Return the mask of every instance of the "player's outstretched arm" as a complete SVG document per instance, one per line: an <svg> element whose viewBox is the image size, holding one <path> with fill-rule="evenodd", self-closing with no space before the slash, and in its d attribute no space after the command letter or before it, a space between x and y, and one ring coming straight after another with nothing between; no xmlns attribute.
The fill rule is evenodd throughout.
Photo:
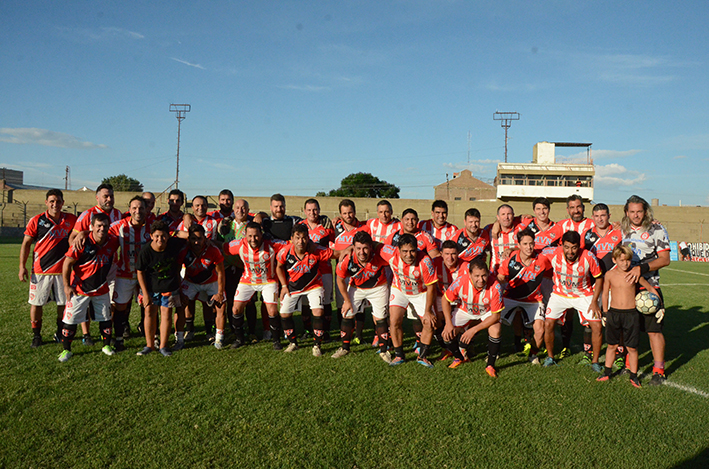
<svg viewBox="0 0 709 469"><path fill-rule="evenodd" d="M74 230L70 235L69 240L69 244L71 248L72 246L76 252L83 249L86 238L88 237L89 231L78 231Z"/></svg>
<svg viewBox="0 0 709 469"><path fill-rule="evenodd" d="M26 282L28 278L28 271L26 267L26 264L29 257L31 245L34 241L32 237L25 235L20 249L19 266L19 271L18 276L20 281Z"/></svg>

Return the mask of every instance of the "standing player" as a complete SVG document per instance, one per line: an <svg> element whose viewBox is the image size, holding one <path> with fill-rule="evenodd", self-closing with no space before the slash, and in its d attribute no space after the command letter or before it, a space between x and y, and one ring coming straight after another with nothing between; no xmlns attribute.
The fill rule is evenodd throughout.
<svg viewBox="0 0 709 469"><path fill-rule="evenodd" d="M374 249L371 237L367 232L358 231L354 236L353 243L354 249L339 262L336 269L336 276L337 286L343 299L341 310L341 330L342 346L333 354L331 358L339 358L350 353L350 343L352 339L356 315L364 312L365 301L369 301L372 306L372 314L379 346L379 355L386 363L391 363L391 356L387 350L388 336L387 312L389 292L385 271L388 264Z"/></svg>
<svg viewBox="0 0 709 469"><path fill-rule="evenodd" d="M246 227L246 237L239 240L234 240L223 246L224 253L231 256L238 255L242 260L244 267L234 298L233 314L236 318L235 323L243 325L243 315L245 309L257 292L261 292L262 302L266 308L274 350L282 350L280 335L282 331L280 318L278 314L278 285L276 271L276 254L284 247L289 246L286 242L279 240L265 240L260 225L255 222L249 222Z"/></svg>
<svg viewBox="0 0 709 469"><path fill-rule="evenodd" d="M430 258L417 248L418 242L412 234L403 234L399 240L398 247L386 245L381 248L380 254L382 258L388 262L393 274L393 279L389 303L391 323L390 328L391 338L396 356L389 365L401 365L405 360L403 345L403 321L407 308L410 304L421 321L423 326L420 341L418 363L430 368L434 367L427 357L436 324L436 319L433 306L436 295L436 286L437 280L435 268Z"/></svg>
<svg viewBox="0 0 709 469"><path fill-rule="evenodd" d="M321 345L324 333L323 314L323 297L324 293L319 264L333 258L333 250L315 244L309 239L307 226L298 224L293 227L291 243L277 254L277 266L276 270L281 286L280 299L281 303L280 314L285 334L290 343L284 352L292 352L298 349L297 341L292 316L301 297L307 297L312 310L314 335L315 344L312 349L313 356L318 357L322 356Z"/></svg>
<svg viewBox="0 0 709 469"><path fill-rule="evenodd" d="M556 224L549 219L550 205L550 201L544 197L539 197L532 202L534 217L522 217L520 223L517 228L519 232L527 227L535 236L535 250L539 253L557 239L551 232L551 228Z"/></svg>
<svg viewBox="0 0 709 469"><path fill-rule="evenodd" d="M109 217L103 213L97 213L92 217L89 234L81 248L76 249L72 246L67 252L62 274L67 303L63 320L62 341L64 349L58 358L60 362L67 362L72 356L71 343L76 332L77 325L86 321L89 305L93 306L95 316L99 323L99 328L103 342L102 352L107 355L115 355L115 350L110 344L112 332L111 323L111 304L108 285L109 275L118 247L118 240L109 233Z"/></svg>
<svg viewBox="0 0 709 469"><path fill-rule="evenodd" d="M543 366L551 366L556 364L553 351L554 343L554 328L557 321L573 321L571 317L566 318L568 309L576 309L582 326L591 328L592 334L592 349L593 353L591 366L595 372L602 372L603 368L598 364L602 343L601 326L601 315L597 300L600 295L602 287L602 272L597 260L593 254L580 248L581 237L577 231L567 231L562 237L562 247L558 247L552 254L548 255L553 271L554 288L547 305L545 316L545 340L548 356Z"/></svg>
<svg viewBox="0 0 709 469"><path fill-rule="evenodd" d="M535 237L531 229L527 228L517 233L518 249L512 252L502 263L497 274L498 281L504 285L504 299L505 307L501 314L501 321L508 325L512 324L518 310L521 315L523 325L528 329L533 328L533 340L529 340L531 347L529 361L536 365L540 364L537 354L543 343L544 329L544 300L541 287L544 276L550 273L550 266L548 260L545 256L537 256L535 250Z"/></svg>
<svg viewBox="0 0 709 469"><path fill-rule="evenodd" d="M188 231L188 248L184 256L183 262L185 269L185 276L181 286L181 302L184 302L185 315L194 318L195 314L196 302L199 299L203 306L203 312L210 310L213 304L216 311L216 336L214 344L215 348L221 349L223 345L224 331L226 323L225 309L226 303L225 295L224 258L219 248L209 242L203 225L193 224ZM176 321L177 339L176 350L182 348L184 343L182 316L180 313ZM243 328L240 335L243 343Z"/></svg>
<svg viewBox="0 0 709 469"><path fill-rule="evenodd" d="M635 282L642 276L656 289L660 297L664 302L659 282L659 269L668 266L670 262L670 253L669 238L666 230L660 223L653 223L653 212L647 201L636 195L632 195L627 201L624 208L624 216L621 222L621 228L624 236L623 243L631 248L633 252L632 267L626 275L626 281ZM648 333L649 340L654 361L653 368L653 374L649 385L659 385L664 383L666 379L664 368L665 342L663 332L664 304L656 315L642 315L640 324L641 330Z"/></svg>
<svg viewBox="0 0 709 469"><path fill-rule="evenodd" d="M169 210L159 215L157 219L165 222L168 226L171 235L177 230L184 217L184 213L182 209L185 199L184 193L178 189L174 189L169 192L168 199Z"/></svg>
<svg viewBox="0 0 709 469"><path fill-rule="evenodd" d="M320 207L319 202L315 199L307 199L304 204L304 212L307 218L300 223L307 225L310 240L314 243L323 247L328 247L335 241L334 230L328 217L320 215ZM323 299L324 305L324 309L323 320L325 333L323 339L326 343L330 341L330 330L332 318L332 309L333 271L331 262L328 260L320 264L324 293ZM310 322L310 309L309 305L302 304L302 309L301 314L304 324Z"/></svg>
<svg viewBox="0 0 709 469"><path fill-rule="evenodd" d="M136 271L137 257L144 245L150 241L150 225L146 223L146 210L145 199L140 196L134 196L129 203L129 218L125 218L112 224L109 230L110 234L118 239L119 249L116 277L113 292L114 314L113 318L116 338L115 347L116 351L125 350L124 333L128 318L132 299L139 291Z"/></svg>
<svg viewBox="0 0 709 469"><path fill-rule="evenodd" d="M443 338L447 343L450 352L454 354L456 358L449 368L457 368L465 359L460 351L458 341L465 346L471 344L476 334L486 329L488 333L488 352L487 363L485 371L491 377L497 377L497 372L495 364L500 352L501 344L500 338L501 334L500 313L504 307L502 296L502 288L495 278L490 275L488 266L484 258L478 257L470 262L468 272L458 277L445 292L442 308L446 323L443 333ZM454 311L452 305L459 305Z"/></svg>
<svg viewBox="0 0 709 469"><path fill-rule="evenodd" d="M34 349L42 344L41 334L43 313L43 307L50 301L55 301L57 306L56 331L54 337L57 342L61 341L62 319L66 300L61 276L64 257L69 247L69 237L77 218L75 215L61 212L64 202L62 191L58 189L51 189L46 194L45 203L47 210L43 213L35 216L28 221L20 251L18 276L21 282L25 282L30 279L29 297L31 326L33 334L32 345ZM26 265L32 243L35 243L31 271L27 271Z"/></svg>
<svg viewBox="0 0 709 469"><path fill-rule="evenodd" d="M500 265L504 256L505 252L515 248L517 244L515 233L519 224L519 219L515 217L513 208L507 204L498 206L496 218L496 223L485 226L484 230L490 234L490 248L491 252L490 269L492 272L496 272Z"/></svg>
<svg viewBox="0 0 709 469"><path fill-rule="evenodd" d="M356 210L355 203L349 199L342 199L339 204L339 218L334 221L334 233L335 239L330 247L336 251L343 251L353 244L353 239L358 229L365 224L356 218ZM355 315L355 334L352 343L356 345L363 341L362 333L364 328L365 320L365 315L364 311L357 311ZM335 293L336 307L340 312L343 304L343 299L339 288L333 288ZM375 340L379 337L375 335Z"/></svg>
<svg viewBox="0 0 709 469"><path fill-rule="evenodd" d="M401 223L392 217L393 211L392 205L386 200L382 200L377 203L377 218L369 219L362 228L365 231L370 234L374 242L384 243L387 237L393 233L401 229Z"/></svg>
<svg viewBox="0 0 709 469"><path fill-rule="evenodd" d="M212 240L216 238L219 221L207 213L208 205L208 201L206 197L199 195L192 198L192 207L193 215L185 214L183 220L177 227L177 231L187 232L191 224L195 222L203 227L208 240Z"/></svg>
<svg viewBox="0 0 709 469"><path fill-rule="evenodd" d="M458 231L458 228L454 225L447 222L448 212L448 207L446 202L442 200L437 200L432 203L431 219L420 222L418 226L419 229L431 235L435 241L439 250L444 241L452 239L454 234Z"/></svg>
<svg viewBox="0 0 709 469"><path fill-rule="evenodd" d="M438 257L440 254L438 246L432 236L428 233L418 228L419 224L418 214L414 209L408 208L402 214L402 218L400 223L401 227L400 229L386 237L383 243L389 245L396 247L401 237L405 234L412 234L417 240L417 248L421 251L427 253L432 259Z"/></svg>
<svg viewBox="0 0 709 469"><path fill-rule="evenodd" d="M219 194L218 199L219 209L207 213L216 220L220 220L224 218L234 217L233 208L234 200L234 196L231 190L227 189L223 189Z"/></svg>
<svg viewBox="0 0 709 469"><path fill-rule="evenodd" d="M303 220L299 217L286 215L286 202L284 196L279 193L271 195L270 202L270 217L264 217L262 222L265 238L279 239L285 241L290 241L292 234L292 230L294 225Z"/></svg>
<svg viewBox="0 0 709 469"><path fill-rule="evenodd" d="M469 262L480 256L484 256L485 252L489 247L490 240L488 232L481 230L480 225L481 216L479 210L474 208L470 208L465 212L464 223L464 227L460 229L454 234L452 239L458 246L460 260Z"/></svg>
<svg viewBox="0 0 709 469"><path fill-rule="evenodd" d="M172 309L181 307L179 291L181 284L180 272L185 254L185 240L170 236L170 228L164 221L158 220L151 225L151 242L146 244L139 254L136 267L138 280L141 288L143 305L146 309L145 328L146 347L137 354L141 356L146 355L155 349L155 335L157 327L158 309L160 312L160 351L163 356L170 357L172 353L168 347L168 341L172 324Z"/></svg>

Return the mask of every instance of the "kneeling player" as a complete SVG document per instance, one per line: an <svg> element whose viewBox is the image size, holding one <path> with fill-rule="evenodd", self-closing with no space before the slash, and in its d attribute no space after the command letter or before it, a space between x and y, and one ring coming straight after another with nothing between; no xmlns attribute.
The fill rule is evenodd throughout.
<svg viewBox="0 0 709 469"><path fill-rule="evenodd" d="M178 317L176 321L177 339L175 349L180 350L184 345L184 326L183 321L185 317L194 317L197 299L201 300L204 312L213 305L216 311L216 337L214 345L217 349L222 348L226 321L225 311L226 307L224 266L224 257L219 249L209 242L206 231L202 225L192 224L188 229L188 249L184 257L185 277L181 286L181 302L184 302L185 314L178 313Z"/></svg>
<svg viewBox="0 0 709 469"><path fill-rule="evenodd" d="M466 346L471 343L478 332L487 329L488 335L488 352L487 365L485 370L490 377L497 377L495 366L501 347L500 337L501 333L500 314L504 307L502 296L502 288L495 278L489 275L489 270L484 258L478 257L470 261L468 273L457 278L445 292L442 307L446 323L443 333L443 337L450 351L456 357L454 361L449 367L454 368L465 360L459 349L458 341ZM452 304L461 304L453 311Z"/></svg>
<svg viewBox="0 0 709 469"><path fill-rule="evenodd" d="M237 331L237 339L232 347L243 345L244 337L243 329L244 319L244 312L247 306L258 292L261 292L262 302L265 306L268 316L270 332L274 350L283 350L280 342L281 324L277 306L278 296L278 286L275 266L277 253L288 244L280 240L264 240L261 225L255 222L250 222L246 225L245 238L234 240L223 246L224 252L228 255L239 255L244 264L244 270L240 278L234 299L233 312L234 324Z"/></svg>
<svg viewBox="0 0 709 469"><path fill-rule="evenodd" d="M355 316L364 310L366 299L372 304L372 314L375 325L375 332L379 340L379 355L386 363L391 363L391 357L387 350L388 336L387 311L389 292L386 276L385 269L388 264L373 248L373 241L368 233L360 231L354 235L353 240L354 251L346 256L338 263L336 271L337 287L343 299L341 311L342 316L341 329L342 346L333 354L331 358L339 358L348 354L355 324ZM349 277L349 286L345 281Z"/></svg>
<svg viewBox="0 0 709 469"><path fill-rule="evenodd" d="M606 272L603 283L602 306L603 311L607 313L606 330L607 345L604 375L596 379L600 381L608 381L612 373L612 366L621 335L624 340L628 353L628 366L630 373L630 380L634 387L642 387L637 375L638 365L638 348L640 329L640 316L635 307L636 283L628 282L625 277L630 269L633 252L627 245L617 245L612 252L614 268ZM639 277L638 283L652 293L657 294L656 290L643 277Z"/></svg>
<svg viewBox="0 0 709 469"><path fill-rule="evenodd" d="M505 307L501 314L501 319L504 324L512 325L518 311L520 312L523 325L526 329L533 328L534 336L531 345L529 361L536 365L540 364L537 355L542 345L544 333L544 307L541 286L544 275L551 271L548 259L544 256L535 256L535 234L527 228L517 233L518 249L514 251L501 263L497 277L498 281L506 285L504 292L504 299Z"/></svg>
<svg viewBox="0 0 709 469"><path fill-rule="evenodd" d="M430 368L434 367L427 357L436 323L436 318L432 308L436 295L435 284L437 280L435 268L430 258L418 249L416 236L406 233L399 238L398 247L388 246L382 246L380 253L381 257L389 263L393 273L393 279L389 303L391 323L390 327L391 337L396 356L389 365L398 365L403 363L405 359L403 348L403 333L402 324L408 306L411 305L423 324L420 341L418 363Z"/></svg>
<svg viewBox="0 0 709 469"><path fill-rule="evenodd" d="M110 219L105 213L96 213L91 221L89 234L81 248L70 247L64 262L62 274L67 302L63 320L62 341L64 349L58 360L65 363L72 357L71 343L76 332L77 325L86 321L89 305L93 305L94 310L104 345L101 351L107 355L115 355L115 350L110 344L112 332L111 306L108 283L108 278L119 244L117 238L108 234Z"/></svg>

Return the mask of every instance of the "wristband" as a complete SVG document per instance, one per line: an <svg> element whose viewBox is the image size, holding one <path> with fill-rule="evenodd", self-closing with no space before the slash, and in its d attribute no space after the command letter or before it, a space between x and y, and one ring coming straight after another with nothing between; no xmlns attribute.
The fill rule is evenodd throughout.
<svg viewBox="0 0 709 469"><path fill-rule="evenodd" d="M648 272L650 271L649 264L650 263L644 263L640 264L640 271L643 276Z"/></svg>

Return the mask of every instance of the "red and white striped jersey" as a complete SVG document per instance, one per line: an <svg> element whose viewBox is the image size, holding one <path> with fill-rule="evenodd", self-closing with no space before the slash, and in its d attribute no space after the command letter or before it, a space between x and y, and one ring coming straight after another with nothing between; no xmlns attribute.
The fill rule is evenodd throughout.
<svg viewBox="0 0 709 469"><path fill-rule="evenodd" d="M414 235L417 241L417 249L430 255L431 251L438 249L435 241L429 233L418 229ZM404 234L403 229L393 233L385 239L384 244L396 247L398 246L400 238Z"/></svg>
<svg viewBox="0 0 709 469"><path fill-rule="evenodd" d="M439 228L434 225L433 220L420 221L418 225L418 229L423 231L432 236L439 250L444 241L453 239L453 237L458 230L456 226L447 222L443 227Z"/></svg>
<svg viewBox="0 0 709 469"><path fill-rule="evenodd" d="M136 269L138 256L143 246L151 241L149 224L144 224L138 227L132 226L130 218L125 218L112 224L109 229L109 233L118 238L119 248L116 277L132 279L137 278Z"/></svg>
<svg viewBox="0 0 709 469"><path fill-rule="evenodd" d="M444 297L450 304L457 304L470 315L479 316L489 313L498 313L504 309L504 305L502 295L502 287L492 275L488 276L488 281L483 289L479 290L474 287L468 273L466 272L455 280L445 292Z"/></svg>
<svg viewBox="0 0 709 469"><path fill-rule="evenodd" d="M578 232L582 239L583 239L587 231L594 228L595 224L591 219L585 218L579 222L574 222L571 218L557 222L554 226L547 230L548 235L551 240L550 245L555 243L559 244L563 234L569 231L574 231Z"/></svg>
<svg viewBox="0 0 709 469"><path fill-rule="evenodd" d="M497 271L502 261L501 257L505 250L509 249L513 249L517 246L516 229L519 223L515 223L508 231L501 230L496 239L492 239L490 244L491 248L490 271L495 272ZM492 223L484 228L484 229L491 238Z"/></svg>
<svg viewBox="0 0 709 469"><path fill-rule="evenodd" d="M558 295L570 298L577 298L593 295L595 279L603 273L596 258L589 250L580 250L578 258L573 264L569 264L564 256L563 247L557 247L552 254L545 255L549 258L553 271L553 292Z"/></svg>
<svg viewBox="0 0 709 469"><path fill-rule="evenodd" d="M158 215L157 219L162 221L168 225L171 236L176 231L177 231L179 226L182 222L184 215L181 211L177 217L173 217L169 211L167 211Z"/></svg>
<svg viewBox="0 0 709 469"><path fill-rule="evenodd" d="M217 231L218 227L220 221L209 215L207 215L201 220L197 220L197 223L204 227L206 237L211 240L216 238ZM184 225L184 221L179 223L176 231L187 231Z"/></svg>
<svg viewBox="0 0 709 469"><path fill-rule="evenodd" d="M426 287L438 281L436 274L435 268L431 259L427 255L420 251L417 252L417 257L413 265L409 265L402 260L399 254L399 249L395 247L387 245L383 245L380 249L379 253L383 259L387 261L392 269L393 275L392 287L395 288L408 295L416 295L427 291Z"/></svg>
<svg viewBox="0 0 709 469"><path fill-rule="evenodd" d="M74 226L74 231L80 232L85 231L89 231L92 217L99 212L104 213L109 216L110 224L120 220L123 218L120 210L114 208L109 212L105 212L98 206L94 206L80 214Z"/></svg>
<svg viewBox="0 0 709 469"><path fill-rule="evenodd" d="M378 218L368 219L364 226L361 229L369 233L374 241L377 242L384 243L386 238L390 236L393 233L402 229L401 222L394 220L385 225Z"/></svg>
<svg viewBox="0 0 709 469"><path fill-rule="evenodd" d="M238 240L234 240L224 245L224 250L226 254L240 257L244 265L244 270L239 282L251 285L260 285L277 282L276 267L276 257L278 252L283 248L288 246L288 242L279 240L264 240L259 249L255 250L250 246L245 238Z"/></svg>
<svg viewBox="0 0 709 469"><path fill-rule="evenodd" d="M60 219L57 224L46 211L35 216L28 222L24 235L32 238L35 242L33 254L32 273L37 274L61 274L65 255L69 247L68 239L77 219L75 215L63 212L60 213Z"/></svg>
<svg viewBox="0 0 709 469"><path fill-rule="evenodd" d="M438 280L437 287L439 294L442 296L449 286L461 275L469 271L469 263L464 261L458 260L457 266L451 270L445 264L442 257L438 257L433 260Z"/></svg>

